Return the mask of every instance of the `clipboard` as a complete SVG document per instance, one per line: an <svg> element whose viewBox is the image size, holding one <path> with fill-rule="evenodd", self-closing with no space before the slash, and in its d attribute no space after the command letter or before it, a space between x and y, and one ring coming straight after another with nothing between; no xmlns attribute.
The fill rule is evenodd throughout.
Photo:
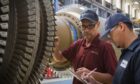
<svg viewBox="0 0 140 84"><path fill-rule="evenodd" d="M77 75L72 69L68 69L69 72L77 79L84 84L88 84L88 82Z"/></svg>

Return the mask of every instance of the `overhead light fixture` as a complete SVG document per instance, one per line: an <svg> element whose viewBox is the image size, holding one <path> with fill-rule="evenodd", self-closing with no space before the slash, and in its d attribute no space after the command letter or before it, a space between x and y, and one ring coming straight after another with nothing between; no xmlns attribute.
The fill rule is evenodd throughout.
<svg viewBox="0 0 140 84"><path fill-rule="evenodd" d="M109 3L111 3L111 0L104 0L107 1Z"/></svg>
<svg viewBox="0 0 140 84"><path fill-rule="evenodd" d="M136 0L134 3L135 4L139 4Z"/></svg>

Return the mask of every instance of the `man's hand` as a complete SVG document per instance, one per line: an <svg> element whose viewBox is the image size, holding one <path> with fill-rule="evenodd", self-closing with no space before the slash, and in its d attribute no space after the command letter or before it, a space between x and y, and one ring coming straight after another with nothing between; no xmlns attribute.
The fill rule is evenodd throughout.
<svg viewBox="0 0 140 84"><path fill-rule="evenodd" d="M62 54L60 48L59 49L60 45L60 39L57 35L55 38L55 44L53 56L53 59L55 63L60 63L58 64L63 63L67 61Z"/></svg>
<svg viewBox="0 0 140 84"><path fill-rule="evenodd" d="M102 84L96 81L98 80L94 80L96 79L92 76L85 76L84 75L83 80L85 80L89 83L86 84Z"/></svg>
<svg viewBox="0 0 140 84"><path fill-rule="evenodd" d="M60 39L57 35L55 38L55 49L59 49L60 43Z"/></svg>
<svg viewBox="0 0 140 84"><path fill-rule="evenodd" d="M76 72L76 74L80 76L80 77L86 75L88 75L86 74L90 72L91 71L84 67L81 68L78 68Z"/></svg>
<svg viewBox="0 0 140 84"><path fill-rule="evenodd" d="M84 67L77 69L76 74L78 74L82 79L87 81L87 84L103 84L99 82L94 78L94 72L95 72L97 68L96 68L91 71L88 69Z"/></svg>

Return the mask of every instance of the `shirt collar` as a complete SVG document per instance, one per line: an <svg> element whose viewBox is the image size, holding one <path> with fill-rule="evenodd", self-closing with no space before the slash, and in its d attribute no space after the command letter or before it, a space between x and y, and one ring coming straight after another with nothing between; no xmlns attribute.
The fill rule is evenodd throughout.
<svg viewBox="0 0 140 84"><path fill-rule="evenodd" d="M92 41L90 46L88 47L93 46L97 46L99 42L99 35L100 37L99 33ZM85 46L86 41L85 38L82 44L82 46L86 47Z"/></svg>
<svg viewBox="0 0 140 84"><path fill-rule="evenodd" d="M139 36L137 39L133 41L129 47L127 49L131 50L131 51L135 50L135 49L137 46L138 44L139 46L140 40Z"/></svg>
<svg viewBox="0 0 140 84"><path fill-rule="evenodd" d="M123 54L127 52L128 51L134 51L137 46L139 45L140 41L140 37L138 38L132 42L128 48L124 49L121 50L122 54L120 57L120 60L122 58Z"/></svg>

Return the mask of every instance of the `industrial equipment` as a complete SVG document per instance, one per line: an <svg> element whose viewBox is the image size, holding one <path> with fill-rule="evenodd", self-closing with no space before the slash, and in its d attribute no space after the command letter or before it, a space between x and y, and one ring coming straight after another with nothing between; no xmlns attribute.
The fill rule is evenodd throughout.
<svg viewBox="0 0 140 84"><path fill-rule="evenodd" d="M52 66L56 69L63 69L63 70L70 66L70 62L66 61L60 64L57 63L52 60L53 52L55 45L54 46L55 36L59 36L61 45L60 43L61 50L63 50L67 48L73 42L82 37L81 30L80 32L81 26L81 24L79 18L80 18L80 14L84 9L85 11L86 7L78 5L73 5L65 7L60 10L56 13L56 16L54 13L54 8L52 4L52 0L0 0L0 84L40 84L40 83L44 69L48 66ZM102 28L105 21L105 19L100 17L101 25L100 32L102 32Z"/></svg>
<svg viewBox="0 0 140 84"><path fill-rule="evenodd" d="M54 12L53 11L52 0L0 0L0 8L1 6L0 13L0 84L39 84L40 82L41 75L45 67L48 60L47 58L52 56L52 48L54 47L54 43L55 31L56 31L55 26Z"/></svg>

